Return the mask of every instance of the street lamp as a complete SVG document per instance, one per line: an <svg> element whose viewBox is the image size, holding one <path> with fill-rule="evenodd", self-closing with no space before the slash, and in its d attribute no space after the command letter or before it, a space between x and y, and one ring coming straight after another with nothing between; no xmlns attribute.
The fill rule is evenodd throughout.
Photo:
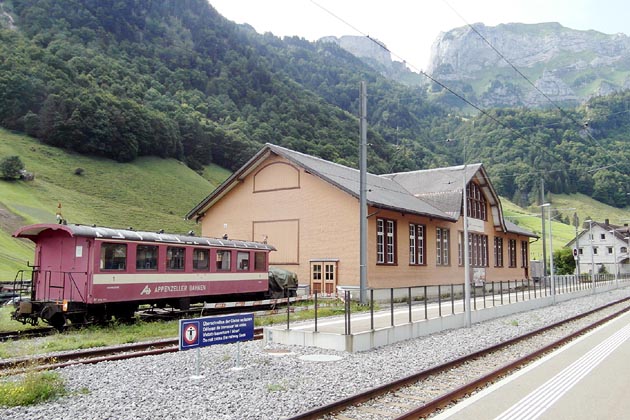
<svg viewBox="0 0 630 420"><path fill-rule="evenodd" d="M552 304L556 304L556 292L554 272L553 257L552 233L551 216L551 203L545 203L540 206L543 207L549 207L548 213L549 229L550 258L550 278L551 284ZM543 223L544 225L544 218ZM543 211L544 213L544 208Z"/></svg>
<svg viewBox="0 0 630 420"><path fill-rule="evenodd" d="M591 248L591 274L592 288L592 292L595 293L595 275L594 254L593 240L592 229L592 225L593 221L590 218L585 221L589 223L589 237Z"/></svg>
<svg viewBox="0 0 630 420"><path fill-rule="evenodd" d="M472 324L471 315L471 287L470 272L469 249L468 218L467 187L467 173L466 150L466 142L462 140L463 156L463 165L462 192L463 206L462 210L463 222L463 241L464 277L464 289L465 327L469 328ZM449 138L445 141L448 143L454 142L457 140Z"/></svg>
<svg viewBox="0 0 630 420"><path fill-rule="evenodd" d="M614 262L613 266L615 271L614 275L615 283L615 287L618 288L618 266L616 252L616 230L614 229L609 232L612 234L613 255Z"/></svg>
<svg viewBox="0 0 630 420"><path fill-rule="evenodd" d="M579 282L580 270L580 261L579 250L580 252L579 243L579 237L578 233L579 223L579 218L576 212L575 214L574 212L573 219L575 230L575 248L576 252L575 256L576 266L576 277L578 282Z"/></svg>

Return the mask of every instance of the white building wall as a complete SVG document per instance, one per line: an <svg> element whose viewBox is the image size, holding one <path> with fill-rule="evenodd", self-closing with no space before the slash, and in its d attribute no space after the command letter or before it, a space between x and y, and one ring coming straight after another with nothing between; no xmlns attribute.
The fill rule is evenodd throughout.
<svg viewBox="0 0 630 420"><path fill-rule="evenodd" d="M590 236L588 229L582 232L579 237L580 261L580 274L591 274L593 265L596 275L600 270L603 265L608 273L614 274L616 270L621 274L626 273L630 273L629 255L628 250L630 246L627 240L623 240L606 229L598 225L593 225ZM592 251L596 249L596 254Z"/></svg>

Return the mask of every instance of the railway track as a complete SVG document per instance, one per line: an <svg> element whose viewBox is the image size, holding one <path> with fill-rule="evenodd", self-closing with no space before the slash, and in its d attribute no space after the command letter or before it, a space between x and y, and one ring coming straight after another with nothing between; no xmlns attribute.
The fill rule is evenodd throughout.
<svg viewBox="0 0 630 420"><path fill-rule="evenodd" d="M318 419L361 420L382 419L387 418L399 420L426 418L516 370L547 353L567 343L606 322L630 310L629 297L545 327L432 368L334 402L295 416L290 420Z"/></svg>
<svg viewBox="0 0 630 420"><path fill-rule="evenodd" d="M25 338L29 338L40 337L48 335L57 330L51 327L43 327L45 328L40 328L18 331L10 331L0 332L0 342Z"/></svg>
<svg viewBox="0 0 630 420"><path fill-rule="evenodd" d="M92 364L107 361L121 360L151 355L155 355L174 352L178 351L179 339L166 339L156 341L122 345L71 352L67 352L50 355L0 361L0 376L12 375L32 371L49 370L79 364ZM260 340L263 336L263 328L254 328L254 340Z"/></svg>

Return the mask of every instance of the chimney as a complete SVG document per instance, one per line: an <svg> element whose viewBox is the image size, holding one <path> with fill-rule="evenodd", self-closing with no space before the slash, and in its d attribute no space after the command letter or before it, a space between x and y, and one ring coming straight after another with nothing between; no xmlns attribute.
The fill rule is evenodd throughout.
<svg viewBox="0 0 630 420"><path fill-rule="evenodd" d="M609 224L609 219L605 219L605 226L608 226Z"/></svg>

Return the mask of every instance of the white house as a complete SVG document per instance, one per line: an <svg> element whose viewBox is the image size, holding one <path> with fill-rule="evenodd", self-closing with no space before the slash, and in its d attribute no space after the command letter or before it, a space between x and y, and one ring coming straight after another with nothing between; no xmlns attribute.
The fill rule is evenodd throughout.
<svg viewBox="0 0 630 420"><path fill-rule="evenodd" d="M569 242L566 246L578 250L579 264L579 270L581 274L586 273L590 274L594 270L596 274L602 271L602 266L608 274L626 274L630 273L630 260L629 256L630 242L630 229L627 224L620 226L610 224L607 218L604 223L593 221L587 221L583 224L584 230L579 234L577 238Z"/></svg>

